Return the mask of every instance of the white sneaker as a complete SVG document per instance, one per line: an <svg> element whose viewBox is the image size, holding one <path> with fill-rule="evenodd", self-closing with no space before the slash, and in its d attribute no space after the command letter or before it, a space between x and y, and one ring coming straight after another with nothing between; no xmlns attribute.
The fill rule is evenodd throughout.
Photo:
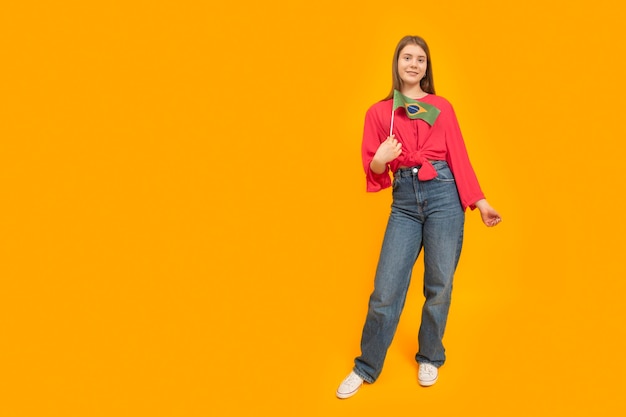
<svg viewBox="0 0 626 417"><path fill-rule="evenodd" d="M434 385L437 381L438 377L438 368L433 365L429 363L420 363L419 366L418 376L418 380L420 385L426 387Z"/></svg>
<svg viewBox="0 0 626 417"><path fill-rule="evenodd" d="M356 374L353 370L342 382L338 388L336 392L336 396L341 399L349 398L355 394L359 389L363 383L363 379Z"/></svg>

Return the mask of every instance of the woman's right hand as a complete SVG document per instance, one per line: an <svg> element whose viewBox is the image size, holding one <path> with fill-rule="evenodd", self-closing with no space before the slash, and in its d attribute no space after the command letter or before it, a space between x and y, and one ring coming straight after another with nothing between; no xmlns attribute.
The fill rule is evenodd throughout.
<svg viewBox="0 0 626 417"><path fill-rule="evenodd" d="M399 156L402 151L402 144L395 138L395 134L387 137L387 139L381 143L376 152L370 165L372 170L377 173L381 173L385 171L387 164Z"/></svg>

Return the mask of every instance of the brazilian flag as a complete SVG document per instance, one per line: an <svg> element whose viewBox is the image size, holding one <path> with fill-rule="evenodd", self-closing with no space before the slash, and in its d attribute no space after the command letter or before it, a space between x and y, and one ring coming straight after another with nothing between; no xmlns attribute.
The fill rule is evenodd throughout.
<svg viewBox="0 0 626 417"><path fill-rule="evenodd" d="M422 119L432 126L440 113L440 110L436 107L430 104L417 101L405 96L397 90L394 90L393 107L393 111L400 107L404 108L408 117L411 119Z"/></svg>

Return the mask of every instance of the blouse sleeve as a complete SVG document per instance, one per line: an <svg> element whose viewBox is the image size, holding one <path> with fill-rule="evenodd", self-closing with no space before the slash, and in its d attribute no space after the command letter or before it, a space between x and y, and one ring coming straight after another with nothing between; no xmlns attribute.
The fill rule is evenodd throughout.
<svg viewBox="0 0 626 417"><path fill-rule="evenodd" d="M391 186L391 180L389 174L389 166L387 166L385 172L378 174L374 173L370 168L370 164L379 146L386 138L386 130L381 120L376 108L372 107L366 112L362 146L362 158L363 166L366 176L366 188L368 192L376 192Z"/></svg>
<svg viewBox="0 0 626 417"><path fill-rule="evenodd" d="M447 157L447 161L454 176L462 206L464 210L468 207L473 210L476 208L475 203L481 199L485 198L480 186L476 175L470 161L468 154L454 110L450 104L449 111L442 112L442 116L446 117L446 128L445 133L446 137Z"/></svg>

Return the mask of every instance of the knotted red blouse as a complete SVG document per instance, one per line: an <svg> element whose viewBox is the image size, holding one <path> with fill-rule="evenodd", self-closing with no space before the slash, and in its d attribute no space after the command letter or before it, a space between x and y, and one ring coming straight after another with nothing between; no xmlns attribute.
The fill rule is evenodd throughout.
<svg viewBox="0 0 626 417"><path fill-rule="evenodd" d="M453 174L463 209L469 207L474 210L476 201L485 198L469 159L467 151L453 107L444 97L429 94L418 100L434 105L441 111L433 126L420 119L409 119L403 107L395 110L393 133L402 146L402 152L400 156L389 163L385 173L377 174L371 171L370 164L380 144L388 137L391 121L392 100L380 101L371 106L366 112L362 146L362 159L365 172L368 192L376 192L391 186L390 171L394 173L401 167L422 166L417 177L423 181L431 180L437 175L429 160L446 160Z"/></svg>

